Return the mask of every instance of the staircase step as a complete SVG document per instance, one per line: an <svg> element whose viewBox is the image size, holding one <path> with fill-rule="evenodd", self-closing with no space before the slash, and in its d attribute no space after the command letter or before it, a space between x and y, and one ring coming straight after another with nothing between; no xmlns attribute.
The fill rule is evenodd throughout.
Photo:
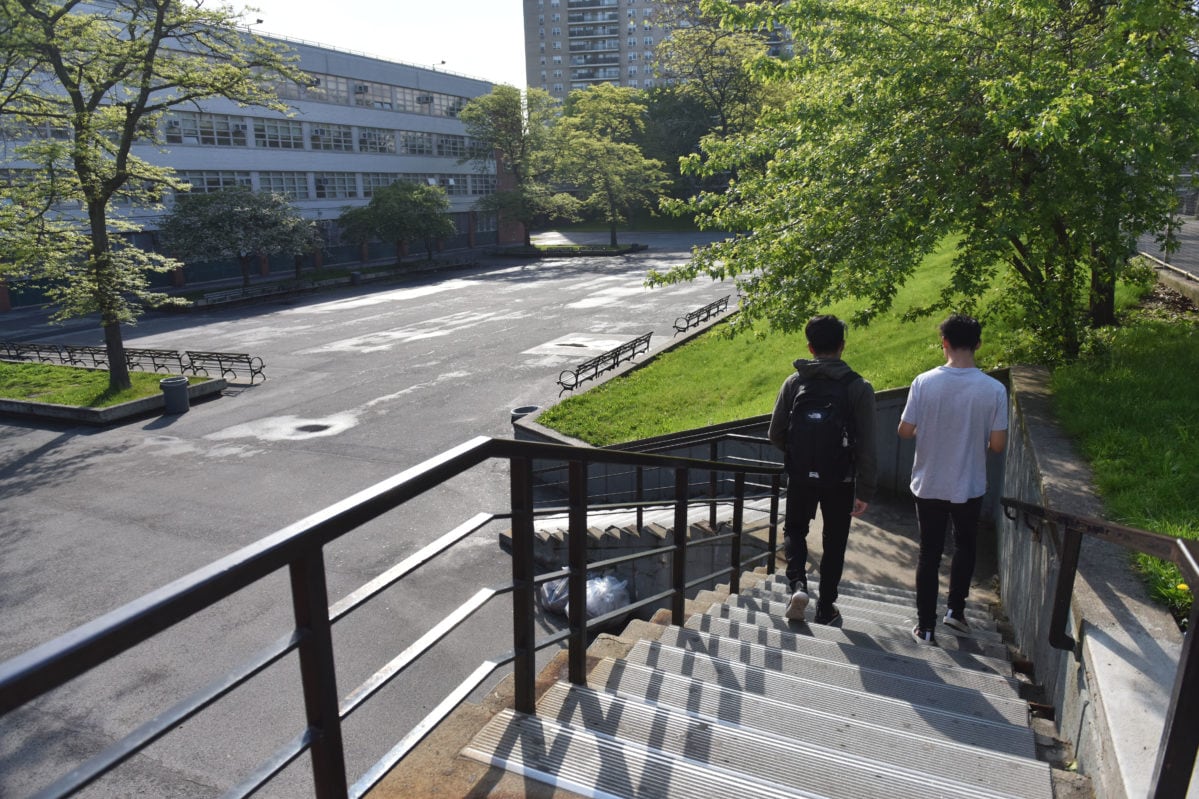
<svg viewBox="0 0 1199 799"><path fill-rule="evenodd" d="M777 632L773 643L765 645L692 629L669 627L656 639L663 644L768 668L788 674L809 677L821 673L831 675L867 672L873 675L884 675L895 681L922 681L940 688L950 687L973 691L1003 699L1019 700L1019 683L1015 680L984 672L930 662L918 657L896 655L862 648L838 648L819 644L799 636L792 635L785 639Z"/></svg>
<svg viewBox="0 0 1199 799"><path fill-rule="evenodd" d="M840 594L906 605L914 609L916 595L914 590L866 583L842 579L838 587ZM784 574L778 572L767 576L760 586L764 587L769 583L776 592L789 593L787 580ZM967 598L966 609L991 616L991 610L987 603ZM819 583L819 574L811 571L808 575L809 585L815 588Z"/></svg>
<svg viewBox="0 0 1199 799"><path fill-rule="evenodd" d="M851 606L901 614L909 618L915 616L915 598L878 592L860 592L851 588L846 591L844 586L839 586L839 596L836 602L839 608ZM763 582L762 584L745 589L742 593L785 602L791 597L785 578ZM968 604L965 610L965 617L974 628L995 632L997 624L989 610L979 608ZM943 597L938 603L938 619L943 618L947 609ZM810 581L814 602L818 595L818 582Z"/></svg>
<svg viewBox="0 0 1199 799"><path fill-rule="evenodd" d="M894 603L852 596L840 595L835 604L842 614L852 611L854 615L903 620L910 627L916 617L914 605ZM966 635L981 640L996 642L1003 641L997 630L997 625L993 618L977 611L967 611L966 617L973 630L970 634L960 633L938 624L937 633L948 632L961 636ZM749 588L741 591L739 595L781 604L785 608L792 594L758 588ZM814 611L818 600L818 592L810 595L809 609ZM943 604L938 607L937 618L942 619L947 609Z"/></svg>
<svg viewBox="0 0 1199 799"><path fill-rule="evenodd" d="M692 710L715 711L725 722L752 718L756 727L770 727L762 716L778 715L777 724L793 724L814 730L810 739L821 740L816 731L834 725L852 738L862 731L927 739L942 745L954 745L1035 762L1035 740L1030 727L987 721L929 709L916 708L909 704L861 693L805 686L798 680L765 678L749 667L732 668L700 678L675 673L631 661L604 658L595 665L587 680L592 688Z"/></svg>
<svg viewBox="0 0 1199 799"><path fill-rule="evenodd" d="M462 751L471 758L584 796L625 797L644 797L648 799L710 799L714 796L736 796L748 799L812 799L813 794L787 788L754 776L729 772L645 747L505 709L496 714Z"/></svg>
<svg viewBox="0 0 1199 799"><path fill-rule="evenodd" d="M795 649L799 645L793 639L806 642L810 645L841 650L847 660L854 661L861 657L894 655L919 659L936 665L977 671L1010 678L1013 672L1007 660L988 658L941 647L931 647L918 643L909 637L882 636L875 638L834 627L819 625L789 624L784 620L769 618L756 613L728 609L729 615L704 614L693 616L686 621L685 628L713 633L767 646L779 646L784 649ZM776 623L773 627L756 623L744 617L765 618Z"/></svg>
<svg viewBox="0 0 1199 799"><path fill-rule="evenodd" d="M877 730L872 741L871 730L825 719L826 735L799 725L785 707L775 706L761 716L766 727L758 727L743 715L733 724L721 721L717 716L675 706L642 701L560 682L550 687L539 703L538 714L562 724L625 739L732 771L761 775L773 772L780 783L824 796L837 791L840 795L925 798L937 792L957 796L1051 796L1047 765L1005 755L990 755L981 750ZM795 768L777 768L778 763L797 763Z"/></svg>
<svg viewBox="0 0 1199 799"><path fill-rule="evenodd" d="M852 614L843 617L842 621L835 627L790 621L783 616L784 607L775 603L772 610L762 609L771 605L760 600L738 596L729 598L729 602L713 605L706 610L707 614L794 632L806 632L823 637L822 632L829 630L838 630L843 635L852 635L874 641L891 638L917 644L911 637L911 619L898 623L885 623L859 618ZM983 657L991 660L1006 661L1009 657L1005 646L997 643L943 634L938 630L938 647L925 647L931 649L939 649ZM813 610L809 607L809 620Z"/></svg>
<svg viewBox="0 0 1199 799"><path fill-rule="evenodd" d="M656 642L641 640L636 643L626 656L626 660L706 680L734 675L744 681L745 690L761 688L768 696L773 691L826 691L868 696L875 699L902 704L910 710L914 707L922 712L935 711L1010 725L1028 725L1029 711L1027 703L1017 698L986 695L963 688L904 678L889 674L824 666L818 662L796 663L796 674L784 673L763 664L745 663Z"/></svg>

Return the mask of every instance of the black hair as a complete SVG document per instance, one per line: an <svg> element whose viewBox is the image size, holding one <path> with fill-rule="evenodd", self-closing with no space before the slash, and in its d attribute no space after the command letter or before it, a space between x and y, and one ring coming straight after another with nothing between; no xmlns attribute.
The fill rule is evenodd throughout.
<svg viewBox="0 0 1199 799"><path fill-rule="evenodd" d="M835 355L845 340L846 324L833 315L819 315L810 319L805 328L805 335L814 355Z"/></svg>
<svg viewBox="0 0 1199 799"><path fill-rule="evenodd" d="M981 342L981 325L975 318L961 314L953 314L940 324L939 330L942 337L946 339L952 349L961 350L976 350Z"/></svg>

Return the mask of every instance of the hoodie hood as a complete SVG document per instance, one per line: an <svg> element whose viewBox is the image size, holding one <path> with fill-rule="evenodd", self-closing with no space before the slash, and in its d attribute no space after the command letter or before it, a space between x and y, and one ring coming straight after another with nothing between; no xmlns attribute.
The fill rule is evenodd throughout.
<svg viewBox="0 0 1199 799"><path fill-rule="evenodd" d="M839 358L819 359L805 359L801 358L795 360L793 364L800 378L805 380L818 375L836 379L840 379L852 371L848 364Z"/></svg>

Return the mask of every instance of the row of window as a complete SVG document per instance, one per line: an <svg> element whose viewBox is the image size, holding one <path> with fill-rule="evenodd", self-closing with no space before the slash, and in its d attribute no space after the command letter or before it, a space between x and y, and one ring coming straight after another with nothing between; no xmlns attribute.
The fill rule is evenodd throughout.
<svg viewBox="0 0 1199 799"><path fill-rule="evenodd" d="M309 73L308 83L302 84L289 81L281 81L274 86L279 98L311 101L445 117L456 117L470 98L423 89L383 83L322 73Z"/></svg>
<svg viewBox="0 0 1199 799"><path fill-rule="evenodd" d="M181 111L168 114L165 121L165 139L168 144L193 144L217 146L251 146L260 148L426 155L461 158L469 153L469 140L466 136L326 123L302 123L296 120L249 118L232 115Z"/></svg>
<svg viewBox="0 0 1199 799"><path fill-rule="evenodd" d="M495 193L495 176L483 174L431 174L275 171L192 170L177 172L178 177L190 184L193 192L210 193L241 186L260 191L281 194L293 200L371 198L377 189L401 181L440 186L449 196L481 196Z"/></svg>

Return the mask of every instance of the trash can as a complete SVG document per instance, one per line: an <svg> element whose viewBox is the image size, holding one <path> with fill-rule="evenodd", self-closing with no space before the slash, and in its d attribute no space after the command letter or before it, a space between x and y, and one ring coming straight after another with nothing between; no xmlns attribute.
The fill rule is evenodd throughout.
<svg viewBox="0 0 1199 799"><path fill-rule="evenodd" d="M350 284L353 286L357 286L361 284L362 274L358 271L351 271L350 274Z"/></svg>
<svg viewBox="0 0 1199 799"><path fill-rule="evenodd" d="M536 412L539 410L539 406L533 406L521 406L516 408L511 411L511 417L510 421L514 423L525 416Z"/></svg>
<svg viewBox="0 0 1199 799"><path fill-rule="evenodd" d="M182 414L189 410L188 378L184 376L173 376L159 380L160 387L164 396L164 414Z"/></svg>

